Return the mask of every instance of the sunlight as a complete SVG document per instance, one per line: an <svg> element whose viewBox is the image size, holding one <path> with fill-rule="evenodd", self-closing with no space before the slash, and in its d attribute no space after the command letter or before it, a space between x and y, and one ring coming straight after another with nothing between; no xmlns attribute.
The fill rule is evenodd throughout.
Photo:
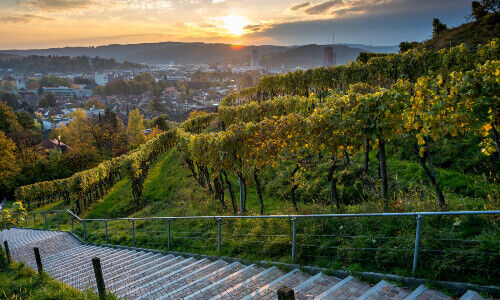
<svg viewBox="0 0 500 300"><path fill-rule="evenodd" d="M239 36L243 34L244 32L244 27L248 25L249 23L248 19L243 16L232 15L228 16L225 16L221 18L224 23L224 27L230 35Z"/></svg>

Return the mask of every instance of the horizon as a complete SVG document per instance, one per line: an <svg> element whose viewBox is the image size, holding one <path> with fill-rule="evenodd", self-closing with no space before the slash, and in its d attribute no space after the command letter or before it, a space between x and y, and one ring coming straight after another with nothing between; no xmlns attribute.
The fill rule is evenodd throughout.
<svg viewBox="0 0 500 300"><path fill-rule="evenodd" d="M279 0L270 1L256 0L246 3L242 0L170 0L149 0L145 1L133 0L8 0L1 3L0 24L0 34L4 37L0 45L0 51L78 47L96 47L110 45L126 45L152 43L183 42L188 43L197 42L260 46L264 45L291 46L315 44L319 45L330 44L335 33L335 44L360 44L374 46L396 46L402 41L421 41L430 37L432 18L437 17L450 28L462 24L470 11L471 0L445 0L441 1L425 0L416 2L411 0L337 0L315 1Z"/></svg>
<svg viewBox="0 0 500 300"><path fill-rule="evenodd" d="M55 49L74 48L95 48L115 46L130 46L148 44L163 44L172 43L195 44L219 44L231 46L246 47L244 48L255 47L287 47L291 48L296 47L307 46L311 45L318 46L326 46L331 44L323 43L325 44L317 43L298 44L292 45L270 44L239 44L216 42L205 42L201 41L197 42L177 41L162 41L158 42L148 42L126 43L120 43L106 44L94 46L68 46L58 47L38 48L16 49L0 49L0 53L3 51L38 51ZM399 44L387 45L378 45L358 43L348 43L341 42L333 44L336 46L344 46L348 47L358 45L373 47L397 47ZM234 49L237 50L242 50L240 49Z"/></svg>

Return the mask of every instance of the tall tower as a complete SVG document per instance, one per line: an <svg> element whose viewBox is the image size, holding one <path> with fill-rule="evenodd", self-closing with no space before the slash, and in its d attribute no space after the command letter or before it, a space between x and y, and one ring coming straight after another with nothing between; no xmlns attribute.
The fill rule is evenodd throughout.
<svg viewBox="0 0 500 300"><path fill-rule="evenodd" d="M258 68L260 64L260 60L259 51L254 48L251 51L251 67L256 68Z"/></svg>
<svg viewBox="0 0 500 300"><path fill-rule="evenodd" d="M334 53L334 32L332 38L332 44L324 47L324 57L323 59L324 63L323 63L325 67L335 66L336 64L336 53Z"/></svg>

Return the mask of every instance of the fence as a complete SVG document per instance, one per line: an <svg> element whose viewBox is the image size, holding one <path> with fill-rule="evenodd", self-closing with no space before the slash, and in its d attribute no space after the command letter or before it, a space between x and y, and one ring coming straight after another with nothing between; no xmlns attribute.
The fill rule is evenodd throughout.
<svg viewBox="0 0 500 300"><path fill-rule="evenodd" d="M6 205L6 198L4 198L0 203L0 211L3 210Z"/></svg>
<svg viewBox="0 0 500 300"><path fill-rule="evenodd" d="M114 244L136 247L205 254L224 255L257 260L265 259L336 268L349 266L354 269L359 266L365 270L393 272L435 279L454 280L484 283L493 282L500 277L500 234L498 223L500 211L470 211L348 214L247 216L212 216L82 219L69 211L30 212L18 217L17 225L30 228L45 228L55 230L70 230L87 243Z"/></svg>

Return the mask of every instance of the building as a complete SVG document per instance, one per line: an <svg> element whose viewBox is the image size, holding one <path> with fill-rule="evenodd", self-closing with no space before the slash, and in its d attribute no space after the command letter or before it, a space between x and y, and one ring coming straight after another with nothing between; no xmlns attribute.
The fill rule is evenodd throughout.
<svg viewBox="0 0 500 300"><path fill-rule="evenodd" d="M56 148L59 148L63 153L67 151L70 147L56 139L47 139L45 140L38 146L48 152Z"/></svg>
<svg viewBox="0 0 500 300"><path fill-rule="evenodd" d="M164 93L167 97L176 98L178 95L178 93L175 87L172 86L170 87L165 88Z"/></svg>
<svg viewBox="0 0 500 300"><path fill-rule="evenodd" d="M108 74L102 73L103 74L97 73L94 76L95 83L100 86L108 84L109 81Z"/></svg>
<svg viewBox="0 0 500 300"><path fill-rule="evenodd" d="M254 49L251 50L251 67L256 68L258 68L260 65L260 58L259 51L254 48Z"/></svg>
<svg viewBox="0 0 500 300"><path fill-rule="evenodd" d="M334 51L333 46L325 46L324 51L324 66L326 67L335 66L336 64L336 59Z"/></svg>
<svg viewBox="0 0 500 300"><path fill-rule="evenodd" d="M78 98L83 97L89 97L92 95L93 91L88 89L76 87L77 88L63 87L44 87L43 90L43 94L45 95L49 94L53 94L58 97L71 97L73 96Z"/></svg>

